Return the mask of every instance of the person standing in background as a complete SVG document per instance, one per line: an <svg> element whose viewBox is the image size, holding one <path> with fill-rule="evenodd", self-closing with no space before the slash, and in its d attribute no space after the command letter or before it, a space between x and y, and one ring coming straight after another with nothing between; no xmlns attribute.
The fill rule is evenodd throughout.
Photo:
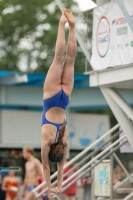
<svg viewBox="0 0 133 200"><path fill-rule="evenodd" d="M34 149L31 147L25 147L25 149L24 147L22 151L23 159L24 157L27 161L25 165L25 169L26 173L25 174L24 185L22 193L22 197L26 200L34 200L35 198L34 194L33 194L32 190L38 186L38 175L41 175L42 179L43 182L44 180L44 174L43 176L41 161L40 163L39 159L35 158L33 155ZM28 191L28 192L25 198L26 190Z"/></svg>
<svg viewBox="0 0 133 200"><path fill-rule="evenodd" d="M19 185L20 185L19 180L16 176L14 171L10 171L9 173L8 171L8 175L4 177L2 184L2 189L6 192L6 196L5 200L20 200L18 199L18 195Z"/></svg>

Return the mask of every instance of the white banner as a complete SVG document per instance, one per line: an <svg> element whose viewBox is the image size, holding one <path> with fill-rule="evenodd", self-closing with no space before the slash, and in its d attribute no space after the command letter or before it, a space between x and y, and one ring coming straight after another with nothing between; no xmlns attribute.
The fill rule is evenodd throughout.
<svg viewBox="0 0 133 200"><path fill-rule="evenodd" d="M117 3L111 2L103 6L98 7L94 9L93 28L92 49L92 55L90 63L91 63L93 69L97 70L104 69L110 67L114 67L119 65L123 65L131 63L133 63L133 34L120 8ZM127 11L128 12L131 19L133 22L133 0L123 0L123 2Z"/></svg>

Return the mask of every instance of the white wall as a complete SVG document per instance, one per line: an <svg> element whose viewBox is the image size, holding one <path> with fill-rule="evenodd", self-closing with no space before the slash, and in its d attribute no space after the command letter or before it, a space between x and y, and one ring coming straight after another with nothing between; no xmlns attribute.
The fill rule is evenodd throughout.
<svg viewBox="0 0 133 200"><path fill-rule="evenodd" d="M20 148L27 145L33 146L35 148L41 148L41 112L30 111L10 110L3 110L1 111L0 112L1 120L0 125L1 123L0 132L1 134L0 147L18 147ZM69 113L71 112L67 111L67 117L69 132L69 145L71 149L83 149L98 138L104 133L108 130L110 129L109 121L109 117L105 115L96 115Z"/></svg>
<svg viewBox="0 0 133 200"><path fill-rule="evenodd" d="M110 129L109 117L107 115L95 114L85 114L79 113L81 114L75 113L71 113L68 119L69 133L69 142L71 149L83 149L90 145L92 143L99 138L106 132ZM95 147L98 147L104 143L104 141L102 141Z"/></svg>
<svg viewBox="0 0 133 200"><path fill-rule="evenodd" d="M2 144L6 146L18 146L22 147L24 145L28 145L36 147L40 147L41 143L41 112L24 111L14 110L2 110L1 112L0 110L0 114L2 114Z"/></svg>

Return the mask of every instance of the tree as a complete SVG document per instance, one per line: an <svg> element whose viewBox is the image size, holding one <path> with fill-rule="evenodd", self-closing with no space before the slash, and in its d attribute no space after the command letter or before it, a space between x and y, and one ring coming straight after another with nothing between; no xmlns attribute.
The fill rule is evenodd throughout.
<svg viewBox="0 0 133 200"><path fill-rule="evenodd" d="M0 70L10 70L32 72L34 71L39 72L46 72L52 62L54 54L54 50L57 33L58 24L61 14L60 10L54 1L50 0L38 0L40 1L32 0L9 0L11 1L2 0L0 3L0 64ZM85 63L85 56L78 46L78 51L75 64L75 72L83 72ZM77 4L72 0L64 0L63 2L67 8L72 10L77 10L74 14L75 16L78 15L78 9Z"/></svg>

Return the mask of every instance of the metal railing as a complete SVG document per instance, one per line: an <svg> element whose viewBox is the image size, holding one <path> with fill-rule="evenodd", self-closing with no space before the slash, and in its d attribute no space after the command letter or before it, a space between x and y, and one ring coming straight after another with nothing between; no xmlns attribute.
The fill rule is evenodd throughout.
<svg viewBox="0 0 133 200"><path fill-rule="evenodd" d="M116 151L124 144L128 141L126 140L124 141L118 145L114 148L112 149L100 159L94 162L96 163L91 166L92 167L86 168L88 169L84 171L73 180L70 180L72 181L68 184L66 185L68 186L63 187L62 192L66 190L67 189L76 182L80 179L90 171L98 164L103 161L103 160L111 155ZM117 142L121 141L121 139L122 141L124 137L122 138L120 138ZM57 198L57 195L55 195L54 198L60 199L59 197Z"/></svg>
<svg viewBox="0 0 133 200"><path fill-rule="evenodd" d="M82 177L85 173L85 170L91 165L98 159L109 151L114 147L121 141L126 137L125 135L123 136L110 145L95 157L86 164L73 174L73 175L63 182L63 186L67 184L69 182L76 177L77 180L77 178L79 173L81 173L80 176L80 178L82 173ZM99 143L100 141L105 140L105 138L115 131L119 128L119 124L117 124L98 139L89 146L76 156L70 161L66 164L64 165L63 169L64 169L70 166L81 158ZM47 188L43 190L39 193L39 191L44 185L45 187L46 182L45 181L42 183L37 187L33 190L32 190L34 194L38 200L41 200L41 197L39 197L49 189ZM100 148L94 150L94 152L93 152L88 155L83 159L79 162L79 164L83 164L83 162L90 158L92 156L99 151L105 147L111 140L110 138L106 143L107 144L103 144ZM57 172L55 172L51 177L51 181L57 176ZM111 138L114 139L115 139L116 136L118 136L119 132ZM51 185L55 185L57 183L57 179L53 184ZM65 177L68 173L65 173L64 176ZM77 168L75 167L75 165L73 169ZM64 187L63 190L61 191L64 191Z"/></svg>

